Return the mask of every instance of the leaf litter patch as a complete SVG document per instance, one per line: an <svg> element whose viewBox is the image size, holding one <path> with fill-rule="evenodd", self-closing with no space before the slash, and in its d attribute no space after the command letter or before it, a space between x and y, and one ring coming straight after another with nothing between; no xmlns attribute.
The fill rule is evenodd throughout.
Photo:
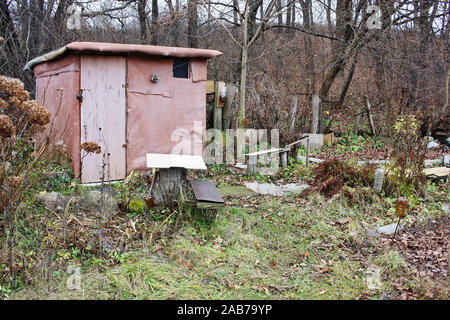
<svg viewBox="0 0 450 320"><path fill-rule="evenodd" d="M379 239L384 246L392 246L401 252L412 268L412 272L420 279L434 283L434 288L426 294L429 298L433 298L438 293L443 294L448 297L449 292L448 283L450 243L449 239L450 233L450 218L448 214L431 220L425 225L421 226L415 223L410 227L397 234L394 244L392 241L392 236L383 236ZM402 296L406 297L408 292L402 292Z"/></svg>

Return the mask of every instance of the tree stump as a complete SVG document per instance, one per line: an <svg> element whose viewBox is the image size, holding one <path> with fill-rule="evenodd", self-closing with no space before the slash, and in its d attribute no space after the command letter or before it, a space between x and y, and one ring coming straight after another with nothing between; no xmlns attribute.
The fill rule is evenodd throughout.
<svg viewBox="0 0 450 320"><path fill-rule="evenodd" d="M159 169L159 180L154 192L155 203L158 205L169 205L178 199L179 193L180 184L181 185L186 183L186 169L182 168L170 168L166 169Z"/></svg>

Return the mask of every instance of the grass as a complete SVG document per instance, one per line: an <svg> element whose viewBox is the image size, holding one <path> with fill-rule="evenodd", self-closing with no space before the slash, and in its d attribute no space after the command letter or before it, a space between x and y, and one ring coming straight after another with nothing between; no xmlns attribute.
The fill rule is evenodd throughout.
<svg viewBox="0 0 450 320"><path fill-rule="evenodd" d="M13 290L5 286L0 287L0 296L15 299L359 299L378 299L390 294L402 280L414 290L422 290L423 282L412 274L402 252L380 246L377 239L367 238L366 229L396 222L395 207L396 199L377 195L368 187L347 187L329 199L313 192L306 198L299 196L276 197L259 195L241 185L246 181L257 180L268 182L282 182L311 183L315 176L314 165L306 166L291 160L289 167L281 169L276 175L263 179L246 175L230 166L213 166L203 178L215 180L221 195L226 201L226 207L219 212L216 220L209 222L192 217L167 222L175 223L178 227L168 228L157 238L148 239L149 234L129 239L127 245L130 249L108 258L80 251L77 247L60 247L55 239L53 256L41 271L33 275L29 282L24 281ZM150 211L150 217L143 217L145 188L142 177L135 177L127 183L113 185L119 203L124 204L119 214L125 231L131 228L128 221L136 222L136 228L154 230L163 222L171 211ZM414 221L425 224L429 217L438 217L443 214L442 204L450 201L448 190L429 183L423 196L409 199L409 214L404 223ZM55 234L61 226L47 218L45 228L30 229L26 220L19 224L21 251L35 265L33 252L42 251L42 243L52 239L42 236L47 228ZM47 191L58 191L69 196L76 187L80 193L87 191L65 179L71 173L62 170L61 174L51 177L44 186ZM71 263L81 267L81 290L68 290L66 283L71 274L66 271ZM369 290L366 284L366 271L373 267L381 269L382 288ZM31 197L25 204L35 224L50 215L43 207L35 207ZM350 204L345 194L351 194L354 201Z"/></svg>
<svg viewBox="0 0 450 320"><path fill-rule="evenodd" d="M98 268L92 264L82 267L82 290L67 290L66 285L69 274L62 269L48 280L37 280L33 286L26 286L21 290L10 294L10 298L19 299L236 299L338 299L379 298L384 291L391 290L389 279L384 281L382 290L367 290L364 271L372 265L382 268L383 272L392 276L405 273L405 262L398 251L378 252L365 235L365 229L376 224L393 223L393 216L387 215L379 203L375 201L370 205L355 204L351 207L340 195L327 200L316 194L304 199L265 197L246 192L242 188L223 184L220 188L222 194L232 200L232 205L221 211L217 219L210 224L191 221L169 238L147 247L126 253L119 264ZM245 198L254 202L251 208L242 207ZM414 278L411 283L418 282Z"/></svg>

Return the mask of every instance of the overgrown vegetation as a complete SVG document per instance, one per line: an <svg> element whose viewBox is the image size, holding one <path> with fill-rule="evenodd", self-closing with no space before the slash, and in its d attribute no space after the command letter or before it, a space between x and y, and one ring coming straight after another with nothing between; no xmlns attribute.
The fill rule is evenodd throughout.
<svg viewBox="0 0 450 320"><path fill-rule="evenodd" d="M326 161L319 164L316 169L316 177L314 181L317 191L326 196L330 197L338 193L344 186L352 188L359 187L357 188L369 187L373 183L374 177L374 173L376 169L376 165L362 166L358 166L354 163L336 160L329 160L331 161Z"/></svg>
<svg viewBox="0 0 450 320"><path fill-rule="evenodd" d="M250 0L233 8L226 2L166 1L139 1L54 1L25 2L0 0L0 73L24 80L0 77L0 298L220 299L448 299L448 239L450 235L448 213L448 184L426 182L422 174L423 160L449 154L445 146L427 151L423 136L444 137L449 131L448 85L450 77L448 50L448 1L378 1L381 11L381 28L368 28L370 0L298 1ZM103 173L101 187L83 187L68 164L62 164L63 146L39 141L41 130L51 125L49 112L32 99L35 85L33 73L22 70L27 61L73 41L94 41L213 48L226 54L209 62L208 78L238 85L241 101L233 101L229 122L234 129L239 122L249 128L279 128L281 146L287 145L312 129L312 96L318 94L322 102L318 116L318 131L335 133L336 143L310 152L325 162L307 165L295 159L272 175L250 174L231 165L212 164L206 172L189 172L193 179L214 179L225 201L225 209L208 213L173 201L157 207L146 204L151 178L134 172L123 182L107 184ZM247 181L310 184L310 188L300 195L279 197L257 195L244 186ZM398 221L394 208L400 195L407 199L407 215L402 221L406 226L394 239L389 236L369 237L367 230ZM388 160L382 192L373 192L375 165L358 165L357 160ZM83 5L79 30L66 28L71 17L69 5ZM80 267L82 290L68 289L69 267ZM368 286L368 269L380 273L379 288ZM102 153L96 141L82 144L83 153ZM293 155L306 155L306 149L300 146ZM212 121L212 108L207 114L207 128Z"/></svg>
<svg viewBox="0 0 450 320"><path fill-rule="evenodd" d="M24 285L21 290L7 293L10 298L147 299L358 299L417 298L445 298L449 295L443 282L434 282L413 272L415 266L403 254L401 248L385 247L382 240L368 238L364 232L367 225L391 223L395 216L390 210L394 202L367 201L367 195L350 205L346 197L337 195L328 200L316 194L307 197L274 199L266 196L232 194L226 197L229 206L220 213L216 220L207 224L194 220L186 220L182 228L177 229L153 242L147 242L138 248L127 250L111 263L106 263L104 258L87 258L73 249L64 252L66 264L76 264L81 266L82 290L69 290L66 286L66 281L70 275L63 266L52 266L49 277L37 276L30 285ZM408 223L416 225L430 217L437 218L444 213L437 208L424 211L445 198L436 187L430 187L428 196L411 214ZM370 267L381 268L382 288L371 290L367 288L365 270ZM142 220L138 220L135 227L143 224ZM127 243L137 243L132 238Z"/></svg>
<svg viewBox="0 0 450 320"><path fill-rule="evenodd" d="M426 152L426 143L420 134L420 123L414 116L400 116L394 126L392 141L393 151L391 156L392 162L388 172L395 189L397 197L403 196L407 197L418 192L422 195L422 186L425 182L425 178L422 172L424 167L424 163Z"/></svg>

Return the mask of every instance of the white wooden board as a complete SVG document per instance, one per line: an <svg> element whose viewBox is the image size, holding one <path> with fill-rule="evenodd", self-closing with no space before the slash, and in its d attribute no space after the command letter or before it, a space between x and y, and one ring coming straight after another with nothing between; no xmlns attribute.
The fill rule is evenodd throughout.
<svg viewBox="0 0 450 320"><path fill-rule="evenodd" d="M160 154L146 153L147 161L147 168L165 168L178 167L188 169L197 169L206 170L207 168L205 163L202 157L197 155L184 155L164 154Z"/></svg>

